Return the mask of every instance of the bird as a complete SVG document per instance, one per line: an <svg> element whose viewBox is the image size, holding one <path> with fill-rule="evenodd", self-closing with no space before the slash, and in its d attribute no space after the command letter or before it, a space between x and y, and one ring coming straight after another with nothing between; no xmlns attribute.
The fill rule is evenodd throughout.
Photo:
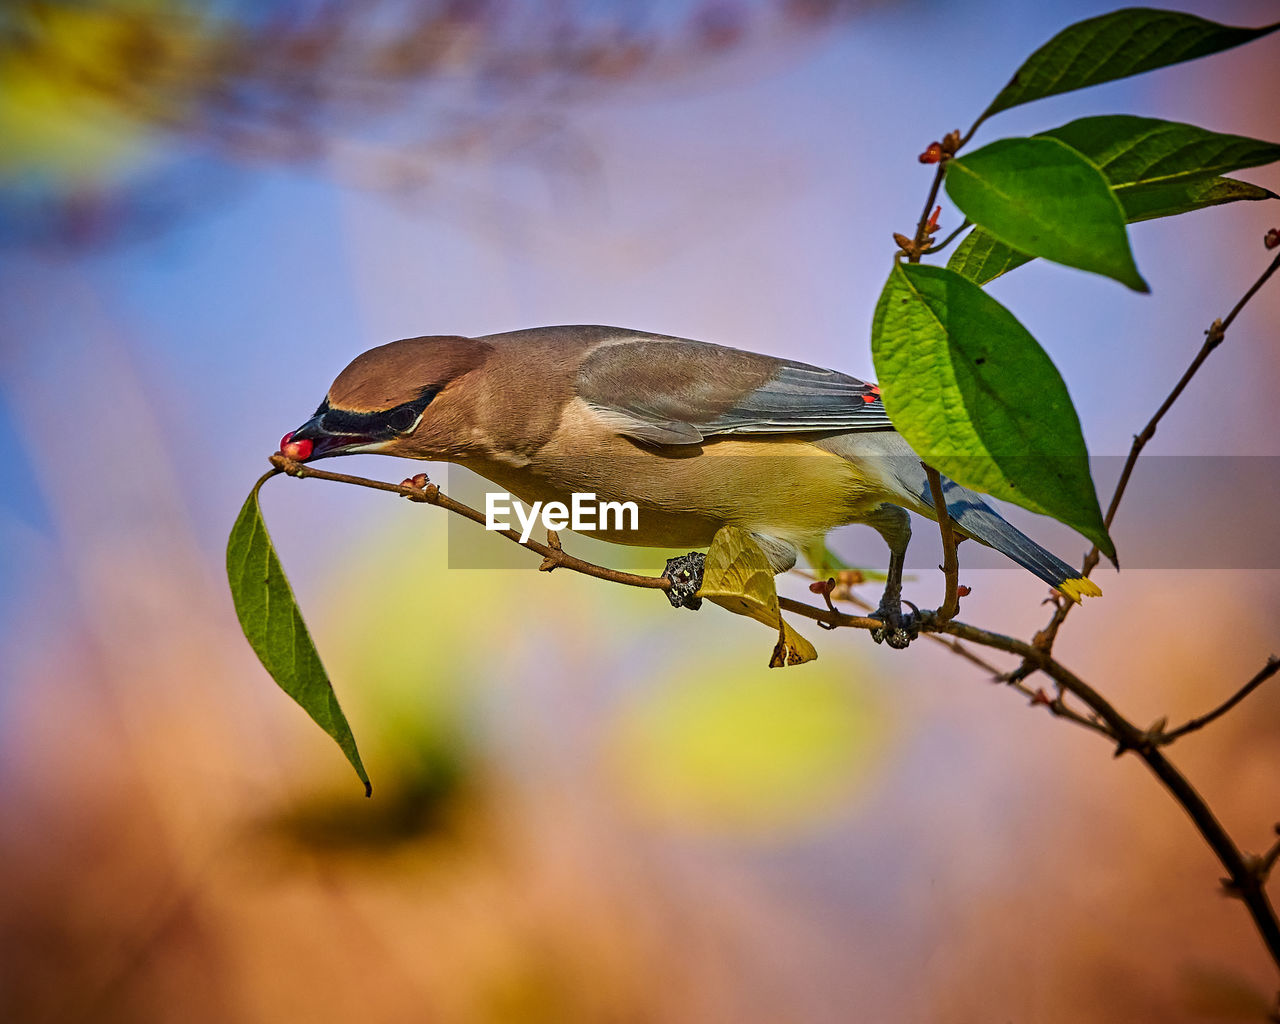
<svg viewBox="0 0 1280 1024"><path fill-rule="evenodd" d="M570 502L574 493L593 494L600 500L637 503L638 521L599 532L605 541L665 548L708 548L718 529L732 524L753 536L776 574L792 569L801 555L817 566L826 554L825 537L835 527L857 522L877 530L890 549L885 589L875 616L885 625L874 637L904 648L919 631L911 613L902 610L902 575L911 534L910 511L936 521L936 509L924 464L889 420L877 385L807 363L699 341L608 326L577 325L541 327L477 337L427 336L396 340L361 353L337 376L313 416L283 438L280 452L300 462L362 452L453 463L467 468L526 502ZM998 550L1072 601L1102 594L1097 585L1011 525L976 492L942 477L943 497L956 534ZM694 581L673 602L695 607L702 555L693 549Z"/></svg>

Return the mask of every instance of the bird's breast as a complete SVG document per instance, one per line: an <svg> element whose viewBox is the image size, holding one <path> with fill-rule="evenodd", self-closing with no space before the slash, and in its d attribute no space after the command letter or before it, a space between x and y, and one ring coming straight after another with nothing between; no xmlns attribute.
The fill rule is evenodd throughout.
<svg viewBox="0 0 1280 1024"><path fill-rule="evenodd" d="M663 547L706 547L720 526L732 525L802 543L858 518L886 499L882 489L845 459L801 439L717 438L696 446L644 447L609 431L581 431L558 435L522 463L495 455L468 459L461 463L527 503L557 501L569 504L573 493L594 494L599 501L636 502L638 529L600 531L599 536L615 542Z"/></svg>

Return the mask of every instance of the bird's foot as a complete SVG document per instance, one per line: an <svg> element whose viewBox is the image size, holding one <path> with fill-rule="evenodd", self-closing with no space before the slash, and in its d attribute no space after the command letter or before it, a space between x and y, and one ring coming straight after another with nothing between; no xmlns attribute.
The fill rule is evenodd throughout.
<svg viewBox="0 0 1280 1024"><path fill-rule="evenodd" d="M702 605L702 598L696 596L702 584L706 555L695 551L667 560L663 577L670 580L672 585L666 592L668 599L674 608L684 607L695 611Z"/></svg>
<svg viewBox="0 0 1280 1024"><path fill-rule="evenodd" d="M890 647L896 649L906 649L911 641L919 637L919 622L914 610L904 612L897 603L886 604L883 600L878 609L870 617L883 622L884 626L871 630L872 639L878 644L886 641Z"/></svg>

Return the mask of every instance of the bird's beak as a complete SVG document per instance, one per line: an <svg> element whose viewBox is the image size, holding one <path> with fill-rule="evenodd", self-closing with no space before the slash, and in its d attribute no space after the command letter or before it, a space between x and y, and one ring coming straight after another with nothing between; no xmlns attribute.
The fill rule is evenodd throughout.
<svg viewBox="0 0 1280 1024"><path fill-rule="evenodd" d="M321 417L316 416L282 438L280 445L281 453L299 462L306 462L325 457L370 450L370 446L377 443L377 439L354 434L336 434L325 430L320 424Z"/></svg>

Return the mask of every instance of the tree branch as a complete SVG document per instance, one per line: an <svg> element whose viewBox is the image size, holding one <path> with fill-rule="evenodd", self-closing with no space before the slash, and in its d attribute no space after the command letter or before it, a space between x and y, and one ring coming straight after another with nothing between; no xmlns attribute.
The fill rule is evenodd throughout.
<svg viewBox="0 0 1280 1024"><path fill-rule="evenodd" d="M1210 355L1223 342L1227 330L1246 305L1268 280L1280 267L1280 255L1277 255L1231 310L1225 318L1213 322L1207 331L1203 345L1186 370L1141 432L1135 437L1104 519L1106 528L1110 530L1138 458L1145 446L1155 435L1158 425ZM1051 650L1061 627L1074 606L1074 602L1060 602L1047 626L1036 635L1036 645L1047 652ZM1081 575L1087 578L1100 562L1100 552L1095 544L1087 554L1082 565ZM1034 669L1030 664L1023 664L1024 674Z"/></svg>
<svg viewBox="0 0 1280 1024"><path fill-rule="evenodd" d="M916 230L910 246L907 250L908 261L912 263L918 263L921 255L927 246L930 235L929 226L929 219L942 184L945 173L946 155L938 163L937 167L922 214L917 224Z"/></svg>
<svg viewBox="0 0 1280 1024"><path fill-rule="evenodd" d="M959 227L958 227L942 241L930 247L923 250L922 255L931 255L942 251L951 245L956 238L967 229L972 226L972 222L966 218Z"/></svg>
<svg viewBox="0 0 1280 1024"><path fill-rule="evenodd" d="M1139 730L1095 690L1041 649L1033 645L958 622L950 622L937 626L944 632L984 645L1022 655L1066 690L1074 694L1107 725L1118 739L1117 756L1132 750L1142 759L1182 808L1228 873L1223 883L1227 891L1244 902L1273 961L1280 967L1280 925L1255 866L1239 849L1199 793L1159 749L1159 730Z"/></svg>
<svg viewBox="0 0 1280 1024"><path fill-rule="evenodd" d="M944 601L934 614L939 621L944 622L951 620L959 613L957 542L952 521L947 508L940 475L934 467L921 463L927 474L943 548L943 563L939 568L944 573L945 585Z"/></svg>
<svg viewBox="0 0 1280 1024"><path fill-rule="evenodd" d="M1271 655L1261 670L1257 673L1239 690L1223 703L1208 713L1190 720L1176 729L1163 733L1160 740L1164 744L1168 744L1190 733L1197 731L1228 712L1269 679L1280 671L1280 660Z"/></svg>
<svg viewBox="0 0 1280 1024"><path fill-rule="evenodd" d="M1266 882L1280 857L1280 839L1278 837L1267 852L1257 857L1255 861L1255 871L1259 878L1260 882ZM1277 824L1274 829L1276 835L1280 837L1280 824Z"/></svg>
<svg viewBox="0 0 1280 1024"><path fill-rule="evenodd" d="M395 493L412 501L438 506L482 525L487 521L484 513L446 496L438 486L427 481L424 474L397 485L366 478L320 470L277 453L269 458L272 464L286 473L301 479L310 478L321 479ZM549 538L554 544L544 544L531 540L522 540L515 530L492 531L544 557L539 570L548 571L563 568L589 576L632 587L669 590L672 582L667 578L638 575L597 565L570 555L562 549L553 534Z"/></svg>
<svg viewBox="0 0 1280 1024"><path fill-rule="evenodd" d="M1008 673L996 667L956 640L933 633L924 633L925 638L945 648L984 671L993 682L1008 683ZM875 611L875 606L856 595L849 588L837 586L828 596L852 604L865 611ZM794 601L795 607L788 609L804 616L806 610L813 611L809 606ZM795 573L811 580L816 579L811 575L794 568ZM1033 694L1029 688L1023 690L1029 698ZM879 623L881 620L868 620ZM780 598L780 602L789 599Z"/></svg>
<svg viewBox="0 0 1280 1024"><path fill-rule="evenodd" d="M882 620L861 616L853 616L830 609L816 607L794 599L778 595L779 608L826 625L830 628L844 627L871 630L885 628Z"/></svg>

